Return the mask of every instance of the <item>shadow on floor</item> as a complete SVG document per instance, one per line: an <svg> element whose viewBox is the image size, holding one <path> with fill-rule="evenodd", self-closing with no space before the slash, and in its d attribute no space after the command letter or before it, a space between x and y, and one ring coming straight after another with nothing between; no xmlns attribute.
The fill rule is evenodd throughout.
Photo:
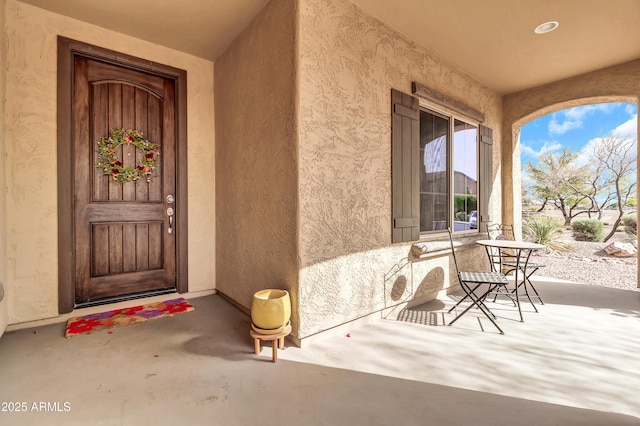
<svg viewBox="0 0 640 426"><path fill-rule="evenodd" d="M638 411L631 390L638 387L638 370L632 362L622 365L625 349L630 354L639 353L639 338L605 345L606 339L616 339L609 330L633 329L630 318L614 318L608 327L566 335L569 325L564 307L550 304L544 313L528 315L525 323L505 320L507 336L480 331L473 321L448 327L422 327L442 324L439 312L446 303L432 301L433 312L423 307L406 314L405 322L380 320L352 331L351 338L336 335L303 349L292 347L279 351L279 361L273 364L268 346L255 356L249 332L249 318L217 295L190 300L197 310L167 318L65 339L64 323L7 333L0 340L0 401L24 401L29 409L24 412L0 412L0 425L61 424L211 424L240 425L256 423L267 425L294 424L325 425L369 424L438 425L638 425L640 419L629 415ZM51 409L69 403L70 411L32 410L33 403L48 402ZM584 347L592 347L592 354L586 354ZM599 323L607 319L601 311Z"/></svg>

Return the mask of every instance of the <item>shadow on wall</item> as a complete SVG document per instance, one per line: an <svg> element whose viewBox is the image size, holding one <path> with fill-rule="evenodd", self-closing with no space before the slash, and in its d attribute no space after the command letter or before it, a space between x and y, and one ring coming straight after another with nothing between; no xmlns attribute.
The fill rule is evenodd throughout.
<svg viewBox="0 0 640 426"><path fill-rule="evenodd" d="M409 266L409 260L404 258L390 268L390 269L384 276L385 300L385 308L388 308L403 302L413 293L412 276L412 272ZM411 283L408 295L405 296L408 284Z"/></svg>
<svg viewBox="0 0 640 426"><path fill-rule="evenodd" d="M414 298L424 300L425 297L433 295L435 297L439 291L444 289L444 282L445 272L442 267L437 267L430 270L424 277L416 290Z"/></svg>
<svg viewBox="0 0 640 426"><path fill-rule="evenodd" d="M385 308L392 308L405 303L410 307L423 303L430 298L434 298L444 287L445 279L445 272L443 268L438 266L431 269L425 274L416 287L415 283L419 278L417 276L423 268L417 268L415 264L428 259L422 258L417 254L415 245L412 245L408 256L395 264L384 276L385 304Z"/></svg>

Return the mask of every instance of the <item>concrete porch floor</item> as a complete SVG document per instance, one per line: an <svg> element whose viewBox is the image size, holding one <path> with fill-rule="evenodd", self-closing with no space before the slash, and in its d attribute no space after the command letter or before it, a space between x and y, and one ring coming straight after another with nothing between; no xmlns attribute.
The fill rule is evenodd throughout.
<svg viewBox="0 0 640 426"><path fill-rule="evenodd" d="M403 320L381 319L337 335L322 340L302 349L290 346L278 352L278 363L272 364L270 346L255 356L249 332L249 318L217 295L191 299L195 312L100 332L64 339L64 323L6 333L0 340L0 425L60 424L123 425L142 424L295 425L640 425L640 406L637 393L640 386L640 292L620 290L560 282L538 282L537 286L545 301L538 314L523 303L525 323L518 322L516 309L506 304L493 305L506 335L502 335L475 313L468 314L451 327L441 325L443 317L448 323L454 316L444 314L452 300L437 300L397 314ZM50 402L49 409L59 407L57 412L33 411L33 403ZM7 412L11 403L26 402L27 412Z"/></svg>

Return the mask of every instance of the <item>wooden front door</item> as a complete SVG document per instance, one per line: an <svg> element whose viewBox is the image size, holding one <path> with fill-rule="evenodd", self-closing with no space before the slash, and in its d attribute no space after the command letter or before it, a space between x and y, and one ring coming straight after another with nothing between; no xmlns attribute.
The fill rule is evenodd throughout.
<svg viewBox="0 0 640 426"><path fill-rule="evenodd" d="M118 299L129 295L168 291L176 288L176 220L167 211L172 208L174 215L179 213L176 208L176 126L175 83L172 79L84 57L75 57L73 67L73 176L74 194L75 306L102 300ZM146 179L119 183L96 166L100 160L97 143L103 138L108 137L111 130L120 128L141 131L149 141L160 145L158 163L148 183ZM134 145L120 145L116 155L125 167L137 167L144 153Z"/></svg>

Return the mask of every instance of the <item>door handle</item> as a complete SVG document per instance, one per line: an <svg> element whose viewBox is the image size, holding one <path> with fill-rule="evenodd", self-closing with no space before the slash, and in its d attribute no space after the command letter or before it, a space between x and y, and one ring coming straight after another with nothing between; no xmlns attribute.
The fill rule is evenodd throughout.
<svg viewBox="0 0 640 426"><path fill-rule="evenodd" d="M174 210L172 207L168 207L170 208L167 208L166 213L169 218L169 222L168 233L171 234L172 234L173 230L172 223L173 225L173 220Z"/></svg>

